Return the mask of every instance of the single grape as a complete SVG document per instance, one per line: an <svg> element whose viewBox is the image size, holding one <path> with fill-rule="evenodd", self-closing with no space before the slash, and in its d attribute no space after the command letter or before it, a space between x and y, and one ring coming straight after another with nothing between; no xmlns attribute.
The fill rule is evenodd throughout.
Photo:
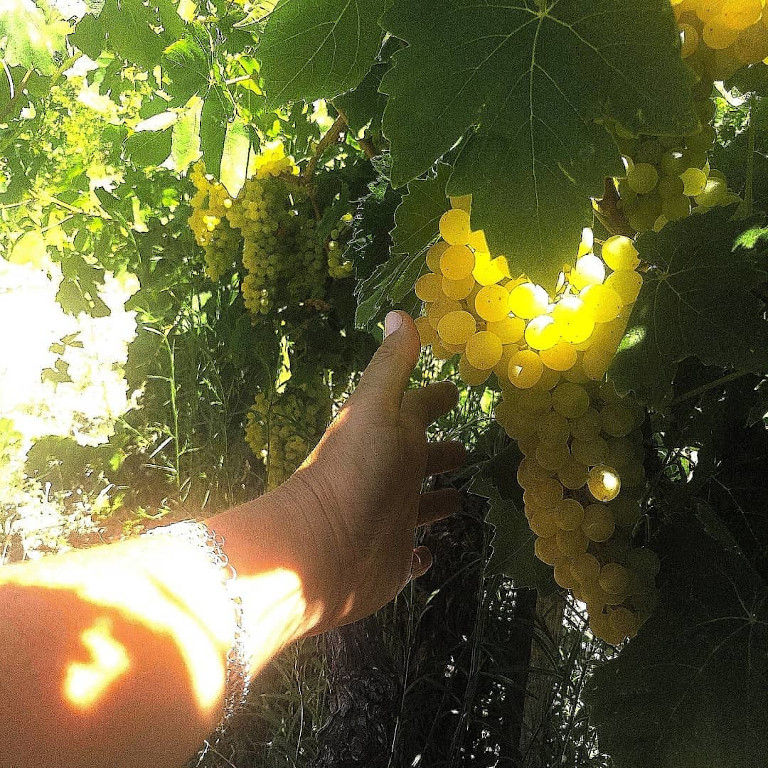
<svg viewBox="0 0 768 768"><path fill-rule="evenodd" d="M508 378L510 382L520 389L526 389L534 386L541 378L544 366L538 354L531 350L522 350L514 354L510 360L508 370Z"/></svg>
<svg viewBox="0 0 768 768"><path fill-rule="evenodd" d="M615 523L612 512L608 506L604 504L597 503L586 506L584 510L584 518L581 524L582 529L585 534L591 541L600 542L606 541L613 535L615 528Z"/></svg>
<svg viewBox="0 0 768 768"><path fill-rule="evenodd" d="M442 293L441 283L442 279L439 274L429 272L419 277L416 282L414 288L416 295L420 300L427 303L436 301L440 297Z"/></svg>
<svg viewBox="0 0 768 768"><path fill-rule="evenodd" d="M476 322L474 317L468 312L461 310L451 311L442 316L437 325L437 331L443 344L466 344L468 340L476 331Z"/></svg>
<svg viewBox="0 0 768 768"><path fill-rule="evenodd" d="M473 253L469 248L464 245L451 245L445 250L440 259L440 266L442 274L449 279L457 281L465 279L472 274L475 258Z"/></svg>
<svg viewBox="0 0 768 768"><path fill-rule="evenodd" d="M491 369L498 362L502 355L503 349L502 343L498 336L489 331L480 331L470 336L467 340L465 352L468 362L474 367L481 370Z"/></svg>
<svg viewBox="0 0 768 768"><path fill-rule="evenodd" d="M512 289L509 296L509 310L519 317L526 319L531 319L546 312L549 305L549 297L545 289L539 286L529 282L525 282Z"/></svg>
<svg viewBox="0 0 768 768"><path fill-rule="evenodd" d="M560 337L560 333L557 325L551 315L543 314L532 319L526 327L524 337L526 342L530 348L539 351L551 348L557 343Z"/></svg>
<svg viewBox="0 0 768 768"><path fill-rule="evenodd" d="M525 328L525 323L522 318L514 317L505 317L498 321L487 323L487 330L493 333L499 337L504 345L513 344L520 341L523 337Z"/></svg>
<svg viewBox="0 0 768 768"><path fill-rule="evenodd" d="M441 217L439 224L440 233L444 240L450 245L466 245L469 239L470 231L470 217L468 212L460 208L454 208L445 212Z"/></svg>
<svg viewBox="0 0 768 768"><path fill-rule="evenodd" d="M506 288L500 285L490 285L484 287L477 293L474 304L476 313L484 320L491 322L497 322L502 320L508 316L509 312L509 293Z"/></svg>
<svg viewBox="0 0 768 768"><path fill-rule="evenodd" d="M608 267L613 270L634 270L640 263L638 252L630 238L618 234L607 239L603 244L601 253L603 259Z"/></svg>
<svg viewBox="0 0 768 768"><path fill-rule="evenodd" d="M471 274L467 277L459 281L450 280L444 276L441 279L441 289L443 294L449 298L456 300L461 300L467 298L474 288L476 283Z"/></svg>
<svg viewBox="0 0 768 768"><path fill-rule="evenodd" d="M631 189L639 194L646 194L650 192L655 188L659 178L658 172L654 166L648 163L641 162L630 166L627 171L627 182Z"/></svg>
<svg viewBox="0 0 768 768"><path fill-rule="evenodd" d="M592 468L589 473L587 484L589 490L592 495L597 501L606 502L611 501L617 497L621 488L621 480L616 471L605 465L600 465Z"/></svg>
<svg viewBox="0 0 768 768"><path fill-rule="evenodd" d="M559 413L569 419L575 419L584 414L589 407L590 398L586 390L580 385L569 382L561 382L554 390L552 396L552 401L554 409Z"/></svg>

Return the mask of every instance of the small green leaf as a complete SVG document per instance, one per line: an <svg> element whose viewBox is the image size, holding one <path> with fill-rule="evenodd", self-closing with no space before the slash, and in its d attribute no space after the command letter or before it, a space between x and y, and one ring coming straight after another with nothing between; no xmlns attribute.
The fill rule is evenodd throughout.
<svg viewBox="0 0 768 768"><path fill-rule="evenodd" d="M234 198L239 192L246 178L250 153L251 139L247 124L240 118L236 118L233 122L228 125L223 151L220 173L220 179L229 192Z"/></svg>
<svg viewBox="0 0 768 768"><path fill-rule="evenodd" d="M321 98L331 98L357 85L363 78L373 62L381 44L382 34L378 20L385 7L385 0L327 0L321 3L316 0L281 0L270 15L257 52L260 61L269 105L273 107L294 100L312 101Z"/></svg>
<svg viewBox="0 0 768 768"><path fill-rule="evenodd" d="M77 24L75 28L74 33L69 36L70 43L81 51L87 56L95 61L97 60L106 46L106 29L100 20L92 15L86 14Z"/></svg>
<svg viewBox="0 0 768 768"><path fill-rule="evenodd" d="M717 209L668 224L659 232L643 235L638 242L641 259L651 265L631 314L626 333L610 371L611 377L622 392L633 391L648 405L660 407L668 396L679 362L693 355L705 364L759 373L768 371L768 324L764 318L764 304L754 292L766 279L765 267L768 243L760 237L750 237L755 233L754 222L735 221L728 219L733 209ZM745 246L751 238L754 248Z"/></svg>
<svg viewBox="0 0 768 768"><path fill-rule="evenodd" d="M437 166L436 172L425 179L414 180L408 186L408 192L403 198L395 213L395 227L392 232L393 253L421 253L438 236L440 216L451 206L445 190L450 170L448 165L441 163Z"/></svg>
<svg viewBox="0 0 768 768"><path fill-rule="evenodd" d="M203 101L198 97L194 97L181 112L177 121L172 127L172 145L171 154L174 170L183 173L200 155L200 124Z"/></svg>

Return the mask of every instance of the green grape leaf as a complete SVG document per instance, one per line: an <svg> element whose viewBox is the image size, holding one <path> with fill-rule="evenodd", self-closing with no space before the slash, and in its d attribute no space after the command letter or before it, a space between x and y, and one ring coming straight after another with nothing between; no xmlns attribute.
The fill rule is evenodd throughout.
<svg viewBox="0 0 768 768"><path fill-rule="evenodd" d="M647 233L637 240L641 259L650 265L628 323L627 330L609 372L620 392L634 391L645 404L660 408L668 397L679 362L692 355L705 364L759 373L768 371L768 324L764 318L764 304L753 291L765 281L768 247L755 222L730 220L731 209L717 209L668 224L658 233Z"/></svg>
<svg viewBox="0 0 768 768"><path fill-rule="evenodd" d="M393 67L384 75L380 89L389 95L383 123L393 157L393 183L400 185L424 172L468 132L447 188L451 195L473 194L473 227L484 229L493 252L506 254L518 269L552 287L564 261L574 254L573 234L593 221L589 195L600 196L605 176L620 174L622 166L616 145L600 123L613 119L632 132L679 135L697 127L686 72L679 53L678 33L668 0L567 0L497 4L484 0L395 0L382 18L384 28L409 44L392 56Z"/></svg>
<svg viewBox="0 0 768 768"><path fill-rule="evenodd" d="M172 127L172 148L171 153L174 170L181 173L185 172L189 165L200 156L200 129L201 111L203 104L201 98L197 97L188 103L187 107L181 111L179 118Z"/></svg>
<svg viewBox="0 0 768 768"><path fill-rule="evenodd" d="M665 527L653 542L662 560L659 606L620 655L595 670L586 692L592 724L596 727L601 749L609 753L615 768L679 768L705 765L709 768L763 768L768 750L768 587L743 559L700 530L695 520L685 519Z"/></svg>
<svg viewBox="0 0 768 768"><path fill-rule="evenodd" d="M537 559L534 552L535 536L529 526L523 510L522 490L516 480L516 468L522 456L516 446L512 444L492 458L474 477L469 490L490 500L486 521L494 526L494 534L492 540L492 553L488 566L487 574L503 574L511 578L516 587L528 587L537 589L541 594L550 594L558 589L553 577L552 567Z"/></svg>
<svg viewBox="0 0 768 768"><path fill-rule="evenodd" d="M220 89L214 88L207 94L202 108L200 124L200 147L207 172L217 177L219 175L226 136L227 124L227 111L225 107L225 95Z"/></svg>
<svg viewBox="0 0 768 768"><path fill-rule="evenodd" d="M106 46L106 42L107 34L106 29L100 19L90 14L86 14L77 24L75 28L74 33L69 36L70 43L81 51L87 56L95 61L97 60Z"/></svg>
<svg viewBox="0 0 768 768"><path fill-rule="evenodd" d="M28 70L36 70L45 75L53 74L57 68L56 57L66 51L66 34L70 31L70 27L61 17L57 10L46 2L33 3L26 0L11 0L0 4L0 57L9 67L20 66Z"/></svg>
<svg viewBox="0 0 768 768"><path fill-rule="evenodd" d="M357 288L358 305L355 316L355 325L359 328L370 330L382 317L385 308L398 305L413 315L420 304L413 293L413 287L424 266L424 258L420 252L408 254L394 254L385 262L377 267L370 277L360 282ZM404 301L409 297L410 301Z"/></svg>
<svg viewBox="0 0 768 768"><path fill-rule="evenodd" d="M124 143L125 152L135 166L139 167L158 166L166 160L171 153L172 145L172 133L170 129L158 131L149 130L137 132L128 137Z"/></svg>
<svg viewBox="0 0 768 768"><path fill-rule="evenodd" d="M435 173L426 178L414 180L408 185L408 189L395 213L395 226L392 231L393 253L421 253L438 236L440 216L451 206L444 189L451 169L447 164L439 163Z"/></svg>
<svg viewBox="0 0 768 768"><path fill-rule="evenodd" d="M343 113L349 128L356 133L368 126L374 132L380 131L383 114L386 103L386 96L378 90L383 74L388 68L388 63L378 63L373 66L357 87L334 99L334 106Z"/></svg>
<svg viewBox="0 0 768 768"><path fill-rule="evenodd" d="M321 4L314 0L281 0L270 15L260 41L257 53L262 65L262 73L269 106L274 107L289 101L300 100L311 101L321 98L331 98L357 85L369 70L381 45L382 33L378 21L385 6L385 0L327 0Z"/></svg>
<svg viewBox="0 0 768 768"><path fill-rule="evenodd" d="M195 39L190 37L186 37L173 43L163 51L161 65L170 79L166 87L167 92L185 104L192 95L207 89L209 83L210 63L207 54Z"/></svg>

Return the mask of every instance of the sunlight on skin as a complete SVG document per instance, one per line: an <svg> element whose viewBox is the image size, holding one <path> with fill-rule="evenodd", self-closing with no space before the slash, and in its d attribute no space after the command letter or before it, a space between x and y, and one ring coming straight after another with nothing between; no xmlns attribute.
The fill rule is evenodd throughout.
<svg viewBox="0 0 768 768"><path fill-rule="evenodd" d="M156 537L124 542L0 569L0 585L69 589L89 604L117 611L122 617L173 639L185 663L199 709L206 715L219 706L224 692L226 655L232 644L235 617L232 602L223 585L221 571L210 564L208 557L200 548L168 537ZM264 573L237 579L243 599L251 674L255 674L285 644L294 639L307 622L307 607L299 577L290 570L278 568ZM110 620L104 615L80 635L81 644L93 659L90 663L72 662L63 673L62 692L68 704L81 710L95 707L109 688L117 683L130 667L130 650L113 637Z"/></svg>
<svg viewBox="0 0 768 768"><path fill-rule="evenodd" d="M64 687L66 698L75 705L84 709L89 707L97 701L110 684L129 669L129 659L125 646L114 639L110 621L103 618L82 633L81 638L83 644L91 654L92 661L88 663L74 662L67 669Z"/></svg>

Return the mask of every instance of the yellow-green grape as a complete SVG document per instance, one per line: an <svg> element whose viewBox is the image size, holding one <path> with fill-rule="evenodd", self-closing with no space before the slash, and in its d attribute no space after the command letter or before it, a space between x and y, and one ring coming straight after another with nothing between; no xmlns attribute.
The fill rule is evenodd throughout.
<svg viewBox="0 0 768 768"><path fill-rule="evenodd" d="M554 478L547 475L543 476L535 475L535 479L529 486L525 488L526 496L525 501L533 506L549 508L558 503L563 499L563 486ZM533 475L534 471L544 470L539 464L538 470L530 470ZM533 461L534 465L539 463Z"/></svg>
<svg viewBox="0 0 768 768"><path fill-rule="evenodd" d="M587 439L573 438L571 445L571 454L575 460L582 464L590 467L602 464L607 459L608 451L608 445L606 441L598 436Z"/></svg>
<svg viewBox="0 0 768 768"><path fill-rule="evenodd" d="M589 285L581 291L580 295L586 307L596 322L603 323L609 322L617 317L621 311L623 304L620 296L616 291L611 288L601 284Z"/></svg>
<svg viewBox="0 0 768 768"><path fill-rule="evenodd" d="M574 268L570 274L570 284L575 288L580 290L588 286L601 284L605 278L605 264L601 259L592 253L588 253L578 258Z"/></svg>
<svg viewBox="0 0 768 768"><path fill-rule="evenodd" d="M587 551L589 543L589 541L580 528L572 530L559 530L555 537L559 551L565 555L573 557L578 555Z"/></svg>
<svg viewBox="0 0 768 768"><path fill-rule="evenodd" d="M681 56L685 59L690 57L697 49L699 45L700 37L694 26L684 23L679 25L681 40Z"/></svg>
<svg viewBox="0 0 768 768"><path fill-rule="evenodd" d="M560 299L555 305L551 314L560 329L563 340L575 344L586 342L591 336L594 330L595 322L589 311L584 306L583 300L577 296L567 295Z"/></svg>
<svg viewBox="0 0 768 768"><path fill-rule="evenodd" d="M463 353L459 361L458 369L459 375L464 383L470 386L478 386L484 383L488 378L490 374L490 370L481 370L474 367L467 360L466 354Z"/></svg>
<svg viewBox="0 0 768 768"><path fill-rule="evenodd" d="M534 459L528 458L524 458L518 466L516 477L520 486L525 490L541 486L549 482L555 482L548 472L541 467ZM563 490L560 490L561 495Z"/></svg>
<svg viewBox="0 0 768 768"><path fill-rule="evenodd" d="M470 233L470 216L468 212L460 208L455 208L445 212L441 217L439 224L440 235L450 245L466 245L469 239Z"/></svg>
<svg viewBox="0 0 768 768"><path fill-rule="evenodd" d="M556 583L561 587L565 589L572 589L578 585L578 580L572 572L571 563L571 558L561 558L555 562L553 575Z"/></svg>
<svg viewBox="0 0 768 768"><path fill-rule="evenodd" d="M511 356L508 368L508 378L510 382L520 389L527 389L535 386L542 376L544 366L538 354L530 350L521 350Z"/></svg>
<svg viewBox="0 0 768 768"><path fill-rule="evenodd" d="M615 528L615 522L610 508L604 504L596 503L585 506L584 516L581 526L584 533L591 541L602 542L606 541L613 535Z"/></svg>
<svg viewBox="0 0 768 768"><path fill-rule="evenodd" d="M574 576L583 584L597 582L599 578L600 570L600 564L597 558L588 552L584 552L573 557L571 564L571 569Z"/></svg>
<svg viewBox="0 0 768 768"><path fill-rule="evenodd" d="M652 191L656 187L659 177L658 173L655 167L648 163L636 163L629 167L626 175L627 183L632 190L639 194L646 194Z"/></svg>
<svg viewBox="0 0 768 768"><path fill-rule="evenodd" d="M662 204L662 215L666 221L676 221L684 218L691 214L691 203L689 197L682 193L681 195L670 197L664 200Z"/></svg>
<svg viewBox="0 0 768 768"><path fill-rule="evenodd" d="M419 334L421 346L424 347L436 344L439 340L436 331L431 326L427 317L422 316L415 319L415 324Z"/></svg>
<svg viewBox="0 0 768 768"><path fill-rule="evenodd" d="M543 363L549 368L561 372L569 370L574 366L577 361L578 356L576 350L572 344L565 342L558 342L552 347L540 350L540 357Z"/></svg>
<svg viewBox="0 0 768 768"><path fill-rule="evenodd" d="M540 378L536 386L544 390L551 390L558 384L561 379L561 372L545 367L544 367Z"/></svg>
<svg viewBox="0 0 768 768"><path fill-rule="evenodd" d="M501 385L505 384L508 380L509 363L511 358L518 350L518 344L503 344L502 356L492 370L496 375ZM489 327L487 328L501 338L499 333Z"/></svg>
<svg viewBox="0 0 768 768"><path fill-rule="evenodd" d="M525 322L521 318L513 317L505 317L497 322L489 322L486 329L498 336L504 345L513 344L518 342L523 338L525 327Z"/></svg>
<svg viewBox="0 0 768 768"><path fill-rule="evenodd" d="M536 557L548 565L553 565L563 554L558 547L558 543L555 535L550 537L538 537L535 542L534 546Z"/></svg>
<svg viewBox="0 0 768 768"><path fill-rule="evenodd" d="M585 511L583 506L577 500L570 498L566 498L554 505L552 511L555 520L559 528L563 530L572 531L578 529L581 525L584 518Z"/></svg>
<svg viewBox="0 0 768 768"><path fill-rule="evenodd" d="M509 293L505 287L498 285L490 285L482 288L476 295L474 304L477 314L484 320L491 322L497 322L507 318L509 311L508 305L509 301Z"/></svg>
<svg viewBox="0 0 768 768"><path fill-rule="evenodd" d="M467 243L473 250L477 251L488 252L489 250L483 229L470 232L469 238Z"/></svg>
<svg viewBox="0 0 768 768"><path fill-rule="evenodd" d="M560 337L560 332L553 318L549 314L544 314L536 317L531 320L526 327L524 337L526 342L530 348L539 351L553 347L558 341Z"/></svg>
<svg viewBox="0 0 768 768"><path fill-rule="evenodd" d="M630 270L622 270L612 273L606 280L605 287L614 291L620 298L624 305L632 304L636 300L642 286L642 275L636 271Z"/></svg>
<svg viewBox="0 0 768 768"><path fill-rule="evenodd" d="M536 459L544 468L554 471L564 464L571 457L566 443L557 443L546 441L542 441L538 446L536 450ZM534 420L534 429L537 424Z"/></svg>
<svg viewBox="0 0 768 768"><path fill-rule="evenodd" d="M414 288L417 297L422 301L427 303L436 301L441 296L442 292L441 286L442 278L439 274L428 272L417 279Z"/></svg>
<svg viewBox="0 0 768 768"><path fill-rule="evenodd" d="M555 535L559 529L555 520L554 516L550 511L543 509L536 509L529 519L529 525L531 529L537 536L547 538Z"/></svg>
<svg viewBox="0 0 768 768"><path fill-rule="evenodd" d="M706 188L707 178L707 173L698 168L691 167L686 169L681 175L684 186L683 194L690 197L702 194Z"/></svg>
<svg viewBox="0 0 768 768"><path fill-rule="evenodd" d="M660 179L657 190L660 197L664 200L682 195L684 191L684 183L680 176L675 174L675 175L664 176ZM621 267L633 269L636 267Z"/></svg>
<svg viewBox="0 0 768 768"><path fill-rule="evenodd" d="M530 282L525 282L513 288L509 295L509 310L517 316L526 319L531 319L546 312L549 305L549 296L544 288Z"/></svg>
<svg viewBox="0 0 768 768"><path fill-rule="evenodd" d="M476 284L472 274L462 280L455 281L443 276L441 280L441 289L443 294L454 300L461 300L467 298L472 292Z"/></svg>
<svg viewBox="0 0 768 768"><path fill-rule="evenodd" d="M524 391L520 392L515 395L518 407L522 411L540 416L551 411L551 394L546 390L537 386Z"/></svg>
<svg viewBox="0 0 768 768"><path fill-rule="evenodd" d="M621 488L621 480L616 471L605 465L600 465L592 468L589 473L587 483L587 487L594 498L598 501L603 502L607 502L611 501L617 497Z"/></svg>
<svg viewBox="0 0 768 768"><path fill-rule="evenodd" d="M587 441L591 441L598 437L602 428L602 420L599 412L590 406L583 414L571 422L571 432L574 437Z"/></svg>
<svg viewBox="0 0 768 768"><path fill-rule="evenodd" d="M586 485L588 476L588 466L584 465L577 461L572 457L557 469L557 477L564 487L570 490L577 490Z"/></svg>
<svg viewBox="0 0 768 768"><path fill-rule="evenodd" d="M457 281L465 279L472 274L475 258L473 253L469 248L464 245L450 245L440 257L440 268L443 275L449 279Z"/></svg>
<svg viewBox="0 0 768 768"><path fill-rule="evenodd" d="M723 179L710 174L705 187L703 191L694 197L696 204L707 208L721 205L728 202L730 198L730 194L728 191L727 182Z"/></svg>
<svg viewBox="0 0 768 768"><path fill-rule="evenodd" d="M448 243L440 241L431 246L427 252L426 259L427 268L432 272L437 273L441 272L440 262L442 256L449 247Z"/></svg>
<svg viewBox="0 0 768 768"><path fill-rule="evenodd" d="M469 313L463 310L456 310L445 313L440 319L437 325L437 332L443 344L458 345L463 345L476 332L476 322L474 317Z"/></svg>
<svg viewBox="0 0 768 768"><path fill-rule="evenodd" d="M582 386L567 381L559 383L553 391L552 398L553 407L556 411L567 418L571 419L575 419L583 415L589 407L590 400L589 395Z"/></svg>
<svg viewBox="0 0 768 768"><path fill-rule="evenodd" d="M640 261L638 252L630 238L620 235L615 235L607 239L603 244L601 254L605 263L610 269L615 271L622 270L634 270L639 265Z"/></svg>
<svg viewBox="0 0 768 768"><path fill-rule="evenodd" d="M632 637L637 633L638 625L637 617L635 613L627 608L622 606L611 608L608 619L617 637L623 639L627 637Z"/></svg>
<svg viewBox="0 0 768 768"><path fill-rule="evenodd" d="M480 331L467 338L465 352L468 362L474 367L482 370L491 369L498 362L502 355L503 347L501 340L494 334L489 331Z"/></svg>
<svg viewBox="0 0 768 768"><path fill-rule="evenodd" d="M475 265L472 274L475 280L482 286L492 285L498 283L510 275L505 257L501 256L492 259L490 253L483 249L475 251Z"/></svg>
<svg viewBox="0 0 768 768"><path fill-rule="evenodd" d="M631 432L635 425L635 417L632 411L617 403L609 403L602 407L600 412L602 428L605 433L613 437L622 437L627 435Z"/></svg>
<svg viewBox="0 0 768 768"><path fill-rule="evenodd" d="M431 325L437 330L440 320L447 314L454 312L464 311L460 302L446 297L442 297L426 306L426 314Z"/></svg>
<svg viewBox="0 0 768 768"><path fill-rule="evenodd" d="M570 434L570 425L567 419L561 415L555 412L551 412L539 420L538 431L541 438L547 441L565 444L569 438Z"/></svg>
<svg viewBox="0 0 768 768"><path fill-rule="evenodd" d="M599 583L602 589L612 596L619 602L627 595L631 584L631 574L629 570L617 562L609 562L602 566L599 578Z"/></svg>

